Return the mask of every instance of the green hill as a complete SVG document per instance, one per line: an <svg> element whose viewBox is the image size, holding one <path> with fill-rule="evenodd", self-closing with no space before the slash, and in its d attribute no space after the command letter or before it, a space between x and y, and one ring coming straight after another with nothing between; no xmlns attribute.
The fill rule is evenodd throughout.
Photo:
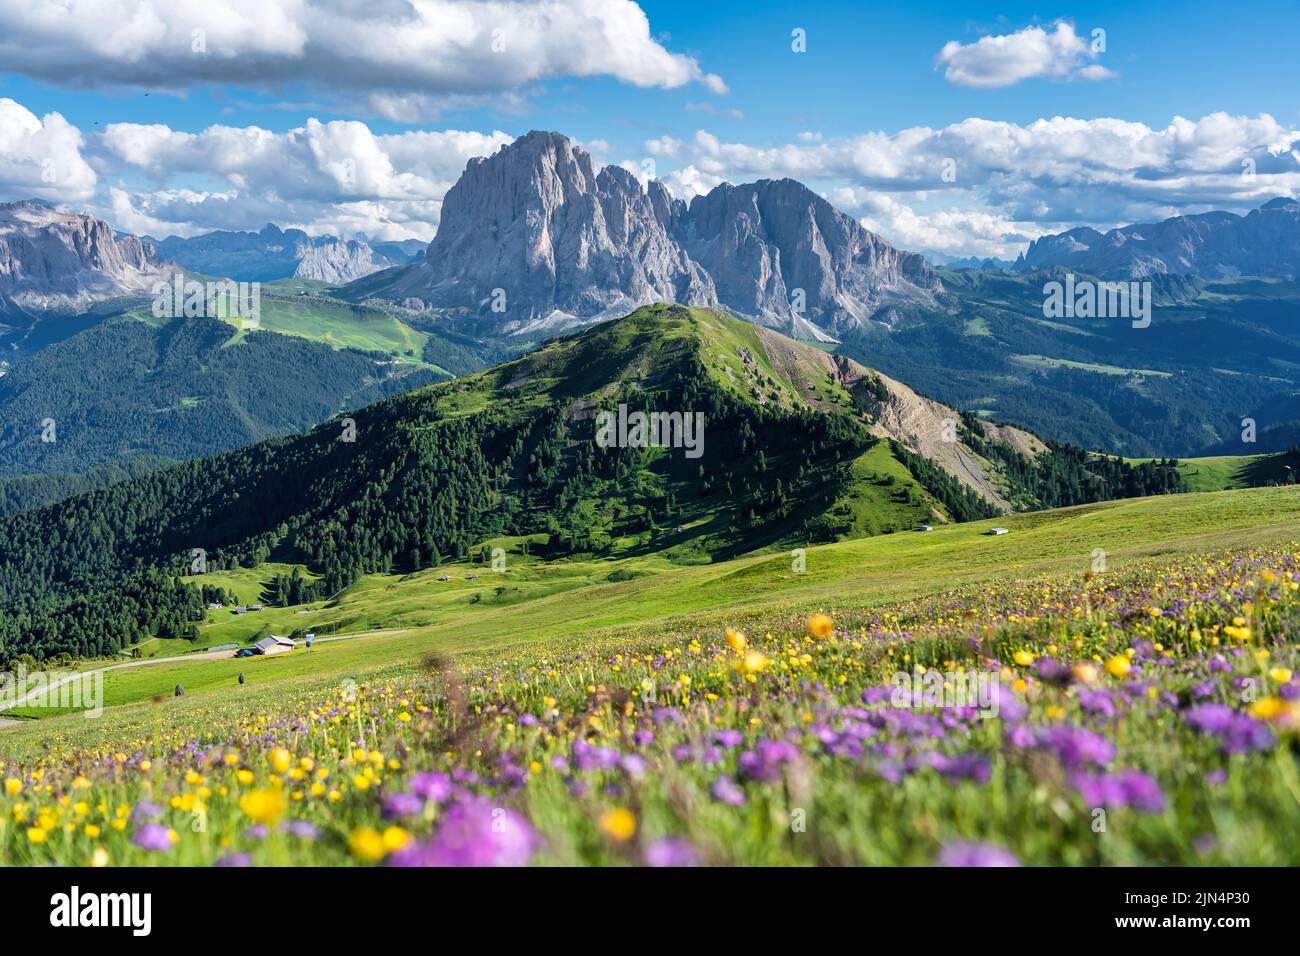
<svg viewBox="0 0 1300 956"><path fill-rule="evenodd" d="M1179 460L1177 469L1190 491L1214 491L1286 484L1300 480L1300 451L1294 449L1287 452L1242 456L1231 455L1187 458ZM1131 463L1141 464L1151 459L1128 459Z"/></svg>
<svg viewBox="0 0 1300 956"><path fill-rule="evenodd" d="M322 599L370 573L412 572L488 554L492 538L527 537L527 555L550 559L658 557L673 564L708 564L765 548L802 546L1043 507L1181 489L1170 463L1129 464L1043 443L1027 433L966 417L860 365L713 312L661 304L557 340L535 352L481 373L396 395L302 434L167 468L0 521L0 655L104 657L147 636L194 638L206 604L224 596L168 582L199 559L210 572L274 561L306 565L312 576L286 585L295 603ZM602 417L619 410L625 426L638 413L679 416L659 441L638 441L635 425L613 442L601 441Z"/></svg>

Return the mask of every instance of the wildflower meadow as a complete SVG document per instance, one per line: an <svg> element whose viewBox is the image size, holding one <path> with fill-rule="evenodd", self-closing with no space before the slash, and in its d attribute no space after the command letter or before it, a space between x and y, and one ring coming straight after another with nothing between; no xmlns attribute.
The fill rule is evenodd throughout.
<svg viewBox="0 0 1300 956"><path fill-rule="evenodd" d="M161 698L132 716L63 724L45 735L1 742L0 862L11 865L385 866L598 865L916 865L1293 864L1300 861L1300 660L1300 544L1154 558L1109 573L1061 574L992 583L885 607L778 612L751 626L605 640L590 646L527 644L465 659L437 657L369 676L268 689L238 705Z"/></svg>

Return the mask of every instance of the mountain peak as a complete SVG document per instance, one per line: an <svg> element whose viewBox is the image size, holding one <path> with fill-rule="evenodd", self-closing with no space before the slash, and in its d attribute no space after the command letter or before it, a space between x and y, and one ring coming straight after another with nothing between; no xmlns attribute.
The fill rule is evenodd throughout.
<svg viewBox="0 0 1300 956"><path fill-rule="evenodd" d="M134 235L117 235L109 224L87 214L62 213L40 200L24 200L0 206L0 315L41 311L78 312L107 297L142 294L172 270L158 258L154 248Z"/></svg>
<svg viewBox="0 0 1300 956"><path fill-rule="evenodd" d="M1300 217L1284 214L1300 209L1300 202L1286 197L1276 197L1244 216L1222 211L1172 217L1157 223L1140 223L1114 229L1103 235L1085 226L1034 240L1015 266L1021 270L1060 267L1110 280L1149 279L1166 275L1218 279L1247 276L1293 279L1300 273Z"/></svg>
<svg viewBox="0 0 1300 956"><path fill-rule="evenodd" d="M354 299L383 299L438 312L446 322L472 333L542 334L620 314L656 300L722 308L801 337L827 339L862 324L891 303L940 290L939 282L921 256L899 252L800 182L786 178L739 185L723 184L687 204L674 198L657 179L644 186L635 174L615 165L597 169L591 156L562 133L534 130L483 159L473 159L444 199L440 227L422 262L406 269L354 283L344 295Z"/></svg>

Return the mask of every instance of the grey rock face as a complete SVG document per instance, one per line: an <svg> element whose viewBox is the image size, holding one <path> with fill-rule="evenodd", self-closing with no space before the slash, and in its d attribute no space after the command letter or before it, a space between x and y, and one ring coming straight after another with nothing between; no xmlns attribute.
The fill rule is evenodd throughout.
<svg viewBox="0 0 1300 956"><path fill-rule="evenodd" d="M25 201L0 205L0 313L55 311L66 312L84 311L97 301L123 295L145 294L158 280L166 278L172 270L162 262L151 245L132 235L116 236L109 224L87 215L64 214L38 202Z"/></svg>
<svg viewBox="0 0 1300 956"><path fill-rule="evenodd" d="M624 313L655 300L725 308L750 319L803 337L824 337L864 322L887 303L940 288L922 257L898 251L797 182L786 180L741 186L724 185L688 204L672 198L661 182L651 181L645 189L632 174L616 166L597 170L590 156L559 133L532 132L487 158L474 159L444 200L440 227L421 264L359 280L344 292L351 298L381 298L471 321L478 330L519 334L561 328Z"/></svg>
<svg viewBox="0 0 1300 956"><path fill-rule="evenodd" d="M803 323L836 335L868 321L882 305L923 291L939 291L939 282L921 256L896 249L797 181L785 179L737 186L724 184L692 201L682 221L686 249L713 277L721 303L766 325L804 333Z"/></svg>
<svg viewBox="0 0 1300 956"><path fill-rule="evenodd" d="M155 242L159 255L188 269L207 275L244 281L266 281L294 277L342 284L391 266L410 262L409 257L395 258L376 252L369 243L358 240L343 240L333 236L313 237L298 229L281 230L271 223L256 232L218 231L191 238L171 237Z"/></svg>
<svg viewBox="0 0 1300 956"><path fill-rule="evenodd" d="M1035 240L1015 264L1018 270L1061 267L1107 279L1145 279L1160 276L1193 276L1210 279L1247 275L1295 279L1300 273L1300 202L1280 197L1243 216L1221 211L1173 218L1158 223L1130 225L1104 233L1085 227Z"/></svg>
<svg viewBox="0 0 1300 956"><path fill-rule="evenodd" d="M428 307L479 316L512 333L557 328L627 312L655 300L702 305L717 304L711 280L670 237L660 216L670 199L643 190L633 175L615 167L596 171L590 156L559 134L533 132L488 158L475 158L444 199L440 227L422 262L396 274L373 292L378 297L419 302Z"/></svg>

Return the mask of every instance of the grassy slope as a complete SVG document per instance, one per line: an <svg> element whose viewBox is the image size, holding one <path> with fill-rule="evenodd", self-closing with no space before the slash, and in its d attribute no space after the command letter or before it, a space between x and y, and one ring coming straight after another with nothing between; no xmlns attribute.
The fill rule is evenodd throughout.
<svg viewBox="0 0 1300 956"><path fill-rule="evenodd" d="M1181 459L1178 468L1192 491L1215 491L1256 487L1272 481L1280 481L1288 477L1283 465L1291 464L1295 473L1291 477L1300 477L1300 461L1293 461L1291 457L1284 454L1261 454L1244 456L1216 456ZM1152 459L1126 459L1133 464Z"/></svg>
<svg viewBox="0 0 1300 956"><path fill-rule="evenodd" d="M423 360L422 353L429 336L408 326L393 316L373 308L346 303L326 296L313 294L309 287L300 290L308 294L298 295L299 287L264 284L261 291L259 329L321 342L337 349L348 348L365 352L376 351L392 355L396 361L443 371ZM126 313L134 318L156 324L161 320L154 317L148 307L141 307ZM239 344L245 333L238 318L226 320L237 330L228 344Z"/></svg>
<svg viewBox="0 0 1300 956"><path fill-rule="evenodd" d="M1105 549L1112 569L1147 556L1290 540L1300 531L1300 491L1293 487L1160 497L1090 505L941 528L929 533L904 533L808 548L805 574L792 573L790 555L766 553L715 565L667 569L652 559L620 562L528 563L512 555L507 573L500 576L480 567L450 566L409 576L370 576L308 619L314 627L327 620L348 621L348 631L402 628L404 632L319 644L311 656L299 651L276 657L156 665L106 674L105 699L109 707L142 702L183 682L189 695L249 695L304 683L327 682L415 666L423 654L488 656L506 647L535 642L540 657L556 647L590 646L655 634L675 634L739 623L751 628L817 607L842 611L932 593L1041 574L1088 570L1096 548ZM80 717L49 718L4 733L41 735L47 726L111 736L115 719L140 720L140 707L126 707L89 727ZM292 608L267 610L263 622L302 623ZM992 538L981 533L995 522L1011 528L1011 535ZM618 570L652 573L626 581L607 580ZM248 573L235 586L254 587L260 575ZM245 671L249 686L238 690L235 676ZM231 635L227 624L218 624L223 641ZM449 584L435 580L443 572L456 579ZM470 572L482 575L477 583L464 580Z"/></svg>

